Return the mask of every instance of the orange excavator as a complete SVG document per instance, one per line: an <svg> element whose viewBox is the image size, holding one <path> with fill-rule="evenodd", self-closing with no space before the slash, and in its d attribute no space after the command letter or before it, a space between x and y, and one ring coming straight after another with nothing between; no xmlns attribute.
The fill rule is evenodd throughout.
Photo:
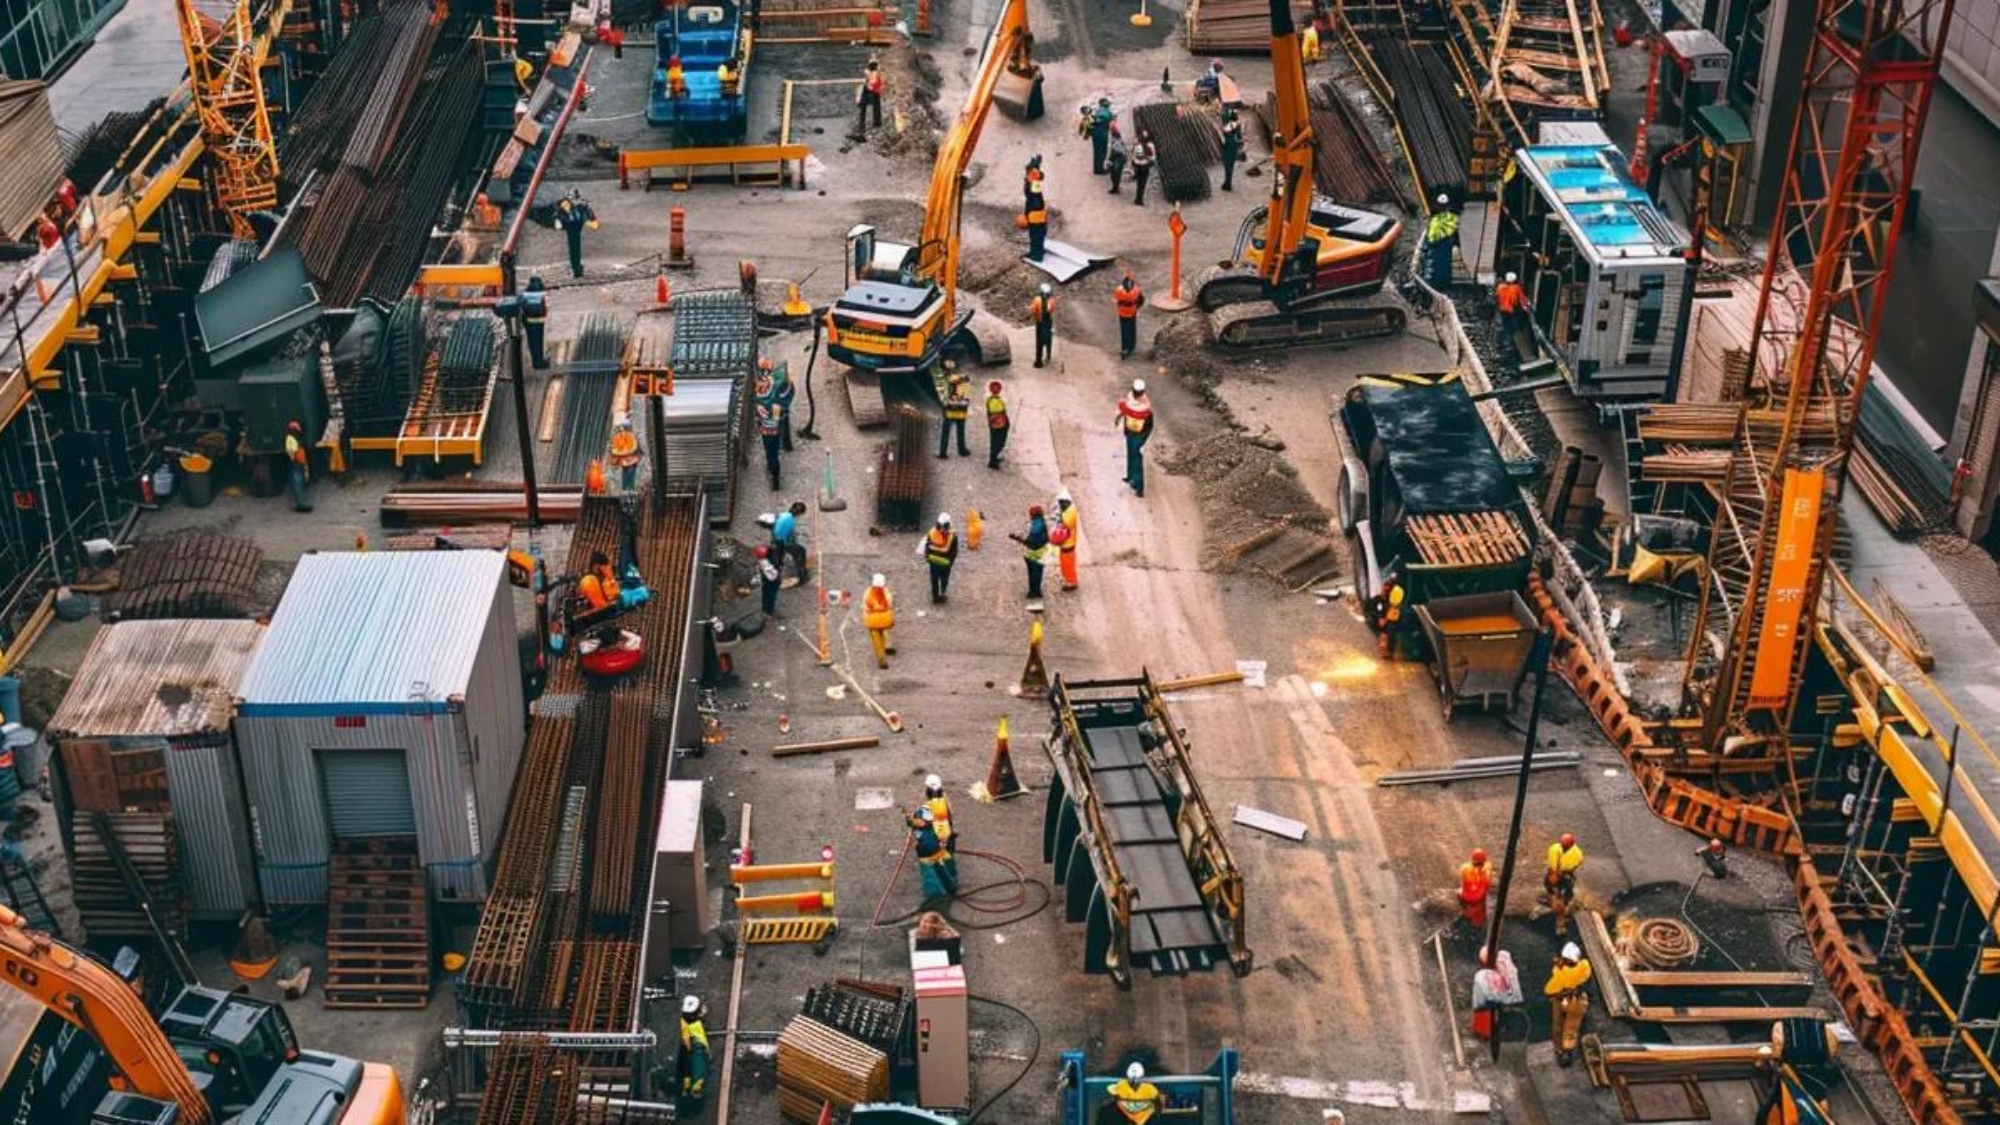
<svg viewBox="0 0 2000 1125"><path fill-rule="evenodd" d="M1401 334L1407 321L1403 307L1390 298L1355 300L1379 293L1390 273L1392 253L1403 229L1398 219L1316 195L1313 186L1315 144L1300 52L1289 0L1269 0L1272 57L1277 110L1272 139L1274 172L1269 202L1254 209L1241 226L1232 260L1208 269L1197 283L1197 303L1210 317L1215 341L1227 349L1344 343Z"/></svg>
<svg viewBox="0 0 2000 1125"><path fill-rule="evenodd" d="M228 1120L274 1125L404 1125L406 1118L399 1080L391 1067L301 1049L282 1009L253 998L194 985L185 987L157 1021L135 988L106 966L41 932L30 929L16 912L0 905L0 978L92 1038L111 1061L113 1090L100 1101L91 1118L93 1125L207 1125Z"/></svg>

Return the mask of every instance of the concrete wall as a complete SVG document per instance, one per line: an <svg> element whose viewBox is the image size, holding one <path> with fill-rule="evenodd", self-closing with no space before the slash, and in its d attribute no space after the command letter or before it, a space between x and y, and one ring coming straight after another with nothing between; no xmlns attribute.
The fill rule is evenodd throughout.
<svg viewBox="0 0 2000 1125"><path fill-rule="evenodd" d="M2000 0L1958 0L1955 6L1952 28L1946 46L1945 77L1952 86L1996 125L2000 125Z"/></svg>

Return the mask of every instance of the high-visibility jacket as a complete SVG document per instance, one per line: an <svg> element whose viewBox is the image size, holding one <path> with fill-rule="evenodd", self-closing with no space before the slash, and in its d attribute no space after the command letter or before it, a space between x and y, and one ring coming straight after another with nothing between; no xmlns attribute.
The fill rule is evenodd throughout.
<svg viewBox="0 0 2000 1125"><path fill-rule="evenodd" d="M1547 855L1547 865L1550 872L1562 877L1573 876L1584 861L1584 852L1580 845L1573 845L1566 849L1558 842L1550 844Z"/></svg>
<svg viewBox="0 0 2000 1125"><path fill-rule="evenodd" d="M1107 1092L1122 1116L1134 1125L1145 1125L1155 1117L1159 1109L1160 1093L1157 1087L1143 1079L1135 1084L1125 1079L1120 1079L1109 1087Z"/></svg>
<svg viewBox="0 0 2000 1125"><path fill-rule="evenodd" d="M704 1098L710 1048L703 1021L683 1018L680 1023L682 1096Z"/></svg>
<svg viewBox="0 0 2000 1125"><path fill-rule="evenodd" d="M1024 213L1025 222L1031 226L1045 225L1047 221L1047 209L1046 202L1041 196L1037 195L1036 200Z"/></svg>
<svg viewBox="0 0 2000 1125"><path fill-rule="evenodd" d="M1118 318L1123 319L1135 319L1144 300L1143 291L1135 284L1128 286L1122 284L1113 290Z"/></svg>
<svg viewBox="0 0 2000 1125"><path fill-rule="evenodd" d="M1039 168L1032 168L1027 170L1024 176L1024 188L1027 193L1038 196L1042 194L1044 190L1045 173Z"/></svg>
<svg viewBox="0 0 2000 1125"><path fill-rule="evenodd" d="M1307 61L1317 61L1320 57L1320 42L1317 28L1309 23L1301 33L1301 49L1303 58Z"/></svg>
<svg viewBox="0 0 2000 1125"><path fill-rule="evenodd" d="M1060 551L1064 553L1074 552L1077 548L1080 532L1080 515L1076 506L1073 504L1059 512L1058 521L1064 533L1061 541L1058 545Z"/></svg>
<svg viewBox="0 0 2000 1125"><path fill-rule="evenodd" d="M985 402L985 406L989 428L996 430L1009 428L1009 420L1006 404L1001 396L997 394L989 394Z"/></svg>
<svg viewBox="0 0 2000 1125"><path fill-rule="evenodd" d="M885 86L885 79L883 73L878 69L867 72L864 85L867 92L878 97L883 93Z"/></svg>
<svg viewBox="0 0 2000 1125"><path fill-rule="evenodd" d="M1426 240L1434 245L1456 237L1459 225L1459 216L1449 209L1441 208L1430 216L1426 229Z"/></svg>
<svg viewBox="0 0 2000 1125"><path fill-rule="evenodd" d="M941 528L934 528L926 535L925 558L930 565L948 567L955 561L958 549L957 537L954 533Z"/></svg>
<svg viewBox="0 0 2000 1125"><path fill-rule="evenodd" d="M288 432L285 438L284 450L288 460L293 464L304 468L309 464L305 446L297 436Z"/></svg>
<svg viewBox="0 0 2000 1125"><path fill-rule="evenodd" d="M1149 401L1129 395L1119 403L1119 414L1126 433L1139 434L1146 432L1152 424L1152 413Z"/></svg>
<svg viewBox="0 0 2000 1125"><path fill-rule="evenodd" d="M895 621L893 601L888 590L883 587L870 586L865 593L863 601L863 622L865 627L872 631L885 631L893 628Z"/></svg>
<svg viewBox="0 0 2000 1125"><path fill-rule="evenodd" d="M676 97L683 97L686 93L686 87L683 69L677 60L670 64L667 70L667 82L670 95Z"/></svg>
<svg viewBox="0 0 2000 1125"><path fill-rule="evenodd" d="M950 385L943 405L944 415L947 420L964 421L969 415L970 402L964 382L955 380Z"/></svg>
<svg viewBox="0 0 2000 1125"><path fill-rule="evenodd" d="M726 62L719 65L716 72L719 83L725 88L734 84L736 75Z"/></svg>
<svg viewBox="0 0 2000 1125"><path fill-rule="evenodd" d="M1023 558L1038 564L1045 564L1049 548L1049 538L1045 519L1038 517L1031 519L1028 531L1022 541Z"/></svg>
<svg viewBox="0 0 2000 1125"><path fill-rule="evenodd" d="M934 865L943 863L952 857L944 846L944 840L935 823L926 823L920 816L912 815L908 822L914 837L914 849L920 863Z"/></svg>
<svg viewBox="0 0 2000 1125"><path fill-rule="evenodd" d="M1558 997L1566 993L1580 989L1591 981L1593 973L1589 960L1585 958L1573 964L1566 965L1559 961L1552 967L1550 978L1545 985L1544 992L1547 997Z"/></svg>
<svg viewBox="0 0 2000 1125"><path fill-rule="evenodd" d="M1492 878L1492 871L1490 865L1467 862L1460 866L1459 873L1461 881L1459 897L1463 903L1483 903L1488 895Z"/></svg>
<svg viewBox="0 0 2000 1125"><path fill-rule="evenodd" d="M951 807L947 796L941 795L927 798L923 805L931 811L933 828L941 841L949 841L954 833L952 825Z"/></svg>
<svg viewBox="0 0 2000 1125"><path fill-rule="evenodd" d="M680 1020L680 1040L683 1051L698 1047L703 1050L709 1050L709 1044L703 1021L699 1019L690 1020L684 1017Z"/></svg>
<svg viewBox="0 0 2000 1125"><path fill-rule="evenodd" d="M1524 288L1517 282L1502 282L1495 288L1495 301L1497 310L1503 314L1511 314L1525 309L1527 300Z"/></svg>
<svg viewBox="0 0 2000 1125"><path fill-rule="evenodd" d="M1055 305L1054 295L1044 296L1039 294L1031 300L1031 322L1039 329L1052 329L1053 312Z"/></svg>
<svg viewBox="0 0 2000 1125"><path fill-rule="evenodd" d="M765 437L776 437L780 432L781 409L775 403L765 402L758 405L756 411L759 435Z"/></svg>
<svg viewBox="0 0 2000 1125"><path fill-rule="evenodd" d="M579 591L592 609L602 609L618 599L621 587L609 565L593 569L579 581Z"/></svg>

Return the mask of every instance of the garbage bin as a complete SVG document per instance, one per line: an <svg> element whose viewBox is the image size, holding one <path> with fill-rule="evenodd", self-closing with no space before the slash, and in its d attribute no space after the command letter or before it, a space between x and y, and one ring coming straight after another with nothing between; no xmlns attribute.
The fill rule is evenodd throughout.
<svg viewBox="0 0 2000 1125"><path fill-rule="evenodd" d="M38 731L18 723L10 722L0 727L0 742L13 756L14 771L20 788L25 791L36 787L39 782L45 755L45 746Z"/></svg>
<svg viewBox="0 0 2000 1125"><path fill-rule="evenodd" d="M179 458L182 495L185 502L190 508L204 508L213 501L215 494L215 480L214 463L207 457L198 453L187 453Z"/></svg>

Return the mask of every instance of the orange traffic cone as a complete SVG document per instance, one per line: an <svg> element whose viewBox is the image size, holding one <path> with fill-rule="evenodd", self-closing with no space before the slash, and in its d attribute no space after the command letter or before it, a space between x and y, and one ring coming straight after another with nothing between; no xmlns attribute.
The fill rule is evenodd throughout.
<svg viewBox="0 0 2000 1125"><path fill-rule="evenodd" d="M664 309L671 307L672 293L669 281L664 270L663 268L656 274L655 304L657 308Z"/></svg>
<svg viewBox="0 0 2000 1125"><path fill-rule="evenodd" d="M1042 655L1043 627L1041 621L1037 620L1031 624L1030 646L1028 658L1019 686L1020 695L1048 692L1050 686L1045 662Z"/></svg>
<svg viewBox="0 0 2000 1125"><path fill-rule="evenodd" d="M997 725L995 746L985 782L974 789L974 796L984 804L1021 795L1027 791L1018 778L1011 761L1008 721L1003 717Z"/></svg>

